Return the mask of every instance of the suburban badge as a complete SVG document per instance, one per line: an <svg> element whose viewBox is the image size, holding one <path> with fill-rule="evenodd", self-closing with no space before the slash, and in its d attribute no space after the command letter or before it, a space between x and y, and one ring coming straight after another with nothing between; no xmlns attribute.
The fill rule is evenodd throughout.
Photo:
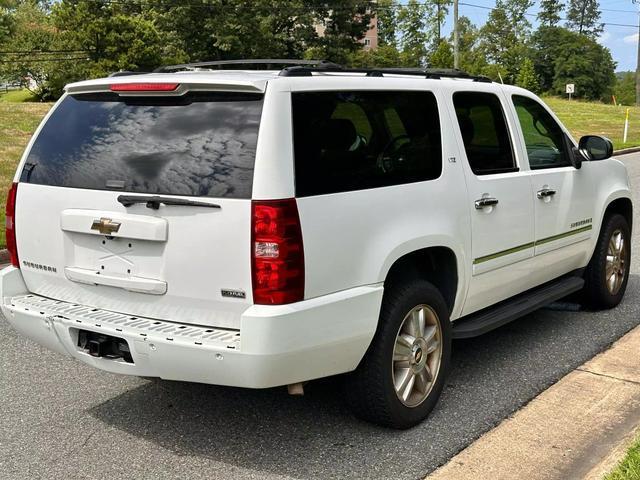
<svg viewBox="0 0 640 480"><path fill-rule="evenodd" d="M236 298L240 299L244 299L246 298L246 294L244 291L240 290L225 289L221 289L221 295L224 297Z"/></svg>

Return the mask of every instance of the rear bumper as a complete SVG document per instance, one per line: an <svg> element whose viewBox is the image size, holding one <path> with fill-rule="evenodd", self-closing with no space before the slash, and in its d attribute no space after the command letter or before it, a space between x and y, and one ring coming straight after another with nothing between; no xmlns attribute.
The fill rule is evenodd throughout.
<svg viewBox="0 0 640 480"><path fill-rule="evenodd" d="M267 388L329 376L354 370L365 353L376 330L383 289L381 285L361 287L285 306L252 306L243 313L240 330L218 329L134 317L48 299L28 293L19 269L8 267L0 272L0 294L2 314L16 330L46 347L98 368L115 373L251 388ZM86 330L126 339L134 362L128 363L121 359L96 358L77 347L78 330Z"/></svg>

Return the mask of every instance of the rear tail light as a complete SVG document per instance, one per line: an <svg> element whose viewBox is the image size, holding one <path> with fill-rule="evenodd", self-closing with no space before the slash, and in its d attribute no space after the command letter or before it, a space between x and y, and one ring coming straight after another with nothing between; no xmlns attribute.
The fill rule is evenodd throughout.
<svg viewBox="0 0 640 480"><path fill-rule="evenodd" d="M12 265L19 268L19 263L16 240L15 229L15 212L17 188L18 183L13 183L8 193L6 205L5 217L6 235L7 250L9 251L10 259Z"/></svg>
<svg viewBox="0 0 640 480"><path fill-rule="evenodd" d="M252 269L253 299L255 304L274 305L290 304L304 299L304 254L301 228L297 206L295 198L283 200L252 201Z"/></svg>

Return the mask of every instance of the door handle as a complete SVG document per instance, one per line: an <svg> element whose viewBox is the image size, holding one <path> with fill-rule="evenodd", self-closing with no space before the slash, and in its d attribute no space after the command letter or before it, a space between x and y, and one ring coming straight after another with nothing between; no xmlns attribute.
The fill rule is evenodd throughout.
<svg viewBox="0 0 640 480"><path fill-rule="evenodd" d="M537 192L537 198L539 199L543 199L545 198L554 196L556 194L556 190L551 189L547 188L543 188Z"/></svg>
<svg viewBox="0 0 640 480"><path fill-rule="evenodd" d="M480 210L487 207L492 207L498 204L499 203L498 199L490 197L484 197L475 201L475 209Z"/></svg>

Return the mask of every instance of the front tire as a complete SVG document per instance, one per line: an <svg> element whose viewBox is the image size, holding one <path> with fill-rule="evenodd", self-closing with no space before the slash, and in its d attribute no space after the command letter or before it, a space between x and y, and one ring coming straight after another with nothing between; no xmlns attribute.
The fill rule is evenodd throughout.
<svg viewBox="0 0 640 480"><path fill-rule="evenodd" d="M618 305L622 299L625 293L629 274L631 238L629 225L625 217L619 214L614 214L606 217L591 260L585 273L584 302L591 309L609 309Z"/></svg>
<svg viewBox="0 0 640 480"><path fill-rule="evenodd" d="M451 340L451 328L447 306L440 292L430 283L424 280L414 280L409 283L394 285L385 290L378 329L370 346L358 369L345 378L347 399L355 415L363 419L383 426L401 429L412 427L426 418L437 402L450 368Z"/></svg>

